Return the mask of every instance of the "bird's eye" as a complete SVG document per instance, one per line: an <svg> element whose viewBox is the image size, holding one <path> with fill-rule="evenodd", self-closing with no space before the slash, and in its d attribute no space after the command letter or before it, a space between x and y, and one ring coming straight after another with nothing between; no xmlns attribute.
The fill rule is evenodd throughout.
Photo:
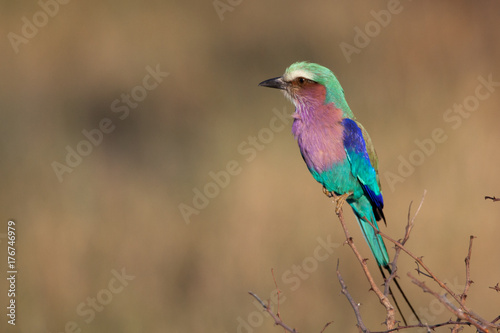
<svg viewBox="0 0 500 333"><path fill-rule="evenodd" d="M298 83L302 85L303 84L306 82L306 79L302 77L299 77L298 79Z"/></svg>

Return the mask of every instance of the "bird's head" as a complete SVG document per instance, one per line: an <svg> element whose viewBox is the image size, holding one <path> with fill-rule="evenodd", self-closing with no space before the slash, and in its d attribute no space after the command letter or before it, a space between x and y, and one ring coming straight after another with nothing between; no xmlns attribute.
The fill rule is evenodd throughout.
<svg viewBox="0 0 500 333"><path fill-rule="evenodd" d="M286 96L294 103L297 109L310 104L322 105L332 103L338 108L342 109L346 113L351 113L348 105L345 99L343 90L339 82L331 70L318 64L306 62L296 62L287 68L282 76L266 80L260 83L259 86L274 88L282 90Z"/></svg>

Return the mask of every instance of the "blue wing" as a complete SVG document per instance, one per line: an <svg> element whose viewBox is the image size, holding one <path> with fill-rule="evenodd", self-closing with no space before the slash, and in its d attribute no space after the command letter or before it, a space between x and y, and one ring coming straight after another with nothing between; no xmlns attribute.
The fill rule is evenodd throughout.
<svg viewBox="0 0 500 333"><path fill-rule="evenodd" d="M384 205L382 195L378 181L377 171L372 164L370 157L367 150L366 143L362 130L354 120L346 118L342 122L344 129L344 140L343 142L347 157L351 165L351 173L357 178L367 197L372 205L376 220L385 219L382 210Z"/></svg>

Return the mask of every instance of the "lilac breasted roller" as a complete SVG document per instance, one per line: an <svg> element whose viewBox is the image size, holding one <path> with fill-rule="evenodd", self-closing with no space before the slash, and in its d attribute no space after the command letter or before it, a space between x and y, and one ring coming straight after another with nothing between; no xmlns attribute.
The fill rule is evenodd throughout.
<svg viewBox="0 0 500 333"><path fill-rule="evenodd" d="M297 141L301 154L312 176L323 186L325 193L335 197L338 211L345 201L350 205L359 224L365 239L369 246L383 275L382 267L390 272L389 257L383 239L366 220L378 228L378 221L385 220L383 212L384 204L378 172L378 162L376 153L368 132L356 119L345 98L343 90L335 75L329 69L315 63L297 62L288 67L282 76L263 81L258 85L282 90L287 98L291 100L295 106L294 120L292 128L293 135ZM414 314L418 317L406 298L403 294ZM394 280L400 290L399 284Z"/></svg>

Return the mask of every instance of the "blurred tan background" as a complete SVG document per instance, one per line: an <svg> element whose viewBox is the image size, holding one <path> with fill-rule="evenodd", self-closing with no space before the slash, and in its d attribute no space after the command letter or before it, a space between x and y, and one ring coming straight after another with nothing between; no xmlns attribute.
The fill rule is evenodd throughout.
<svg viewBox="0 0 500 333"><path fill-rule="evenodd" d="M275 288L271 268L282 291L280 311L285 322L303 332L319 332L327 321L335 321L325 332L356 332L355 317L340 289L335 273L337 259L352 295L360 304L368 328L381 331L384 312L365 279L348 246L340 246L344 239L332 205L307 171L290 132L291 119L277 114L292 114L293 106L278 92L256 86L260 81L280 75L294 61L309 60L331 68L342 83L352 110L369 131L378 152L388 227L383 229L396 238L402 237L410 201L416 206L426 188L427 196L408 246L459 293L465 279L464 261L470 234L476 235L471 267L473 281L467 304L489 320L499 315L500 295L489 288L500 281L500 204L484 200L485 195L500 195L500 84L483 87L478 77L500 83L500 5L496 0L474 4L464 1L401 1L399 5L387 1L267 2L221 0L182 3L115 1L76 1L45 8L54 15L47 15L35 0L1 4L0 90L1 268L5 273L7 220L14 218L17 224L17 326L6 325L7 282L1 279L2 332L280 332L246 292L252 290L266 300ZM405 275L416 267L409 257L400 257L400 280L423 319L433 324L451 317L435 300L419 291ZM349 208L345 211L350 230L378 279L377 269ZM114 130L93 138L100 144L88 146L83 132L97 129L103 121ZM68 147L85 153L73 168L67 165ZM467 102L461 113L447 110ZM228 167L233 174L226 178L221 171ZM371 38L357 36L367 28ZM156 69L160 74L155 81L149 74ZM205 201L196 191L209 191ZM431 139L436 128L440 142ZM414 140L425 143L423 152ZM58 175L53 165L64 166ZM121 99L133 94L129 104ZM211 177L219 174L219 186Z"/></svg>

